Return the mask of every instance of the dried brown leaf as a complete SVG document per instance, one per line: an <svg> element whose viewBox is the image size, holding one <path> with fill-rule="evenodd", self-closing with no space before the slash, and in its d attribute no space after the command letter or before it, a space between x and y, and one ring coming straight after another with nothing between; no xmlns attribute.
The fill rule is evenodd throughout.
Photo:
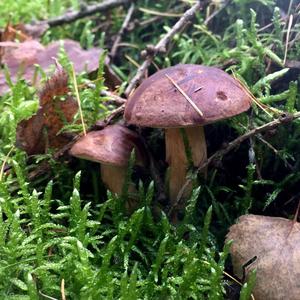
<svg viewBox="0 0 300 300"><path fill-rule="evenodd" d="M17 146L26 151L28 155L38 154L46 152L47 148L61 148L68 143L72 139L72 135L69 134L59 133L63 126L71 122L78 109L77 103L72 97L68 95L69 90L67 85L68 81L68 75L59 65L58 68L54 75L46 82L45 87L39 92L40 108L36 115L32 116L30 119L21 121L18 125L17 130ZM63 96L67 98L63 101L57 96Z"/></svg>
<svg viewBox="0 0 300 300"><path fill-rule="evenodd" d="M255 257L258 258L246 268L246 276L252 269L257 268L256 284L253 292L256 300L277 300L281 299L292 300L300 300L300 223L283 218L251 215L246 215L239 218L238 223L232 226L227 236L227 240L233 240L231 251L232 260L235 274L241 279L243 273L242 266Z"/></svg>
<svg viewBox="0 0 300 300"><path fill-rule="evenodd" d="M2 58L3 63L6 64L10 72L12 81L15 82L18 74L21 68L23 73L23 77L28 83L32 83L34 76L35 69L34 64L39 64L46 73L51 65L53 65L53 57L57 58L60 47L63 46L71 62L73 62L76 73L84 71L91 73L97 70L98 66L99 57L103 50L99 48L92 48L88 50L84 50L81 48L79 43L71 40L57 41L52 43L45 47L35 40L28 40L22 43L8 42L0 42L0 47L6 49ZM111 88L115 88L116 85L120 84L120 81L109 66L109 61L107 57L105 64L105 76L107 79L107 85ZM8 91L9 87L6 83L3 71L0 75L0 95Z"/></svg>

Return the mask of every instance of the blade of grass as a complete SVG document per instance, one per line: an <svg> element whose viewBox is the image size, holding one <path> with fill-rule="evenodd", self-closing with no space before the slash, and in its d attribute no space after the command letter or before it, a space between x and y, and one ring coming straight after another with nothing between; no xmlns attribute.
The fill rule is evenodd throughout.
<svg viewBox="0 0 300 300"><path fill-rule="evenodd" d="M79 95L77 82L76 78L76 74L74 69L74 65L72 64L71 64L72 68L72 73L73 81L75 92L76 97L78 105L79 112L80 114L81 121L83 128L83 132L85 136L86 134L86 129L83 117L83 113L82 111L80 97Z"/></svg>

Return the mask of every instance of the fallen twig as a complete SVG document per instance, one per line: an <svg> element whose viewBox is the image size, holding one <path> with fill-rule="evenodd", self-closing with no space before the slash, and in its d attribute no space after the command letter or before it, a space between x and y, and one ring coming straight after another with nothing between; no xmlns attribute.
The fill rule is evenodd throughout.
<svg viewBox="0 0 300 300"><path fill-rule="evenodd" d="M200 10L201 6L200 1L197 1L192 7L185 12L182 16L174 25L168 33L164 35L164 37L153 47L151 47L151 50L149 49L146 50L147 54L145 60L138 69L135 76L132 79L125 91L125 96L129 96L130 94L143 77L146 71L151 64L156 54L160 52L165 52L168 44L176 33L180 31L190 20L194 18L195 14Z"/></svg>
<svg viewBox="0 0 300 300"><path fill-rule="evenodd" d="M109 101L114 102L116 104L121 105L125 103L126 101L127 100L119 96L114 94L114 93L107 90L102 90L100 93L100 95L106 97L110 98Z"/></svg>
<svg viewBox="0 0 300 300"><path fill-rule="evenodd" d="M135 7L134 3L132 3L129 9L122 25L118 33L111 50L110 55L112 59L116 56L119 45L120 42L122 37L126 31L133 14Z"/></svg>
<svg viewBox="0 0 300 300"><path fill-rule="evenodd" d="M204 25L208 25L211 21L214 18L221 12L222 12L224 8L225 8L230 4L231 0L227 0L220 8L215 11L209 16L208 16L204 22Z"/></svg>
<svg viewBox="0 0 300 300"><path fill-rule="evenodd" d="M59 16L55 18L40 22L41 23L46 23L51 27L57 26L70 23L82 18L101 12L103 12L114 8L118 6L124 5L132 2L132 0L107 0L98 4L87 6L81 7L83 8L79 11L74 11L68 12L63 15ZM38 25L40 23L38 23L34 25Z"/></svg>
<svg viewBox="0 0 300 300"><path fill-rule="evenodd" d="M284 115L279 118L265 124L261 126L255 128L240 136L234 140L232 142L228 143L226 147L216 152L211 156L207 160L204 164L197 168L196 173L200 173L204 170L212 163L219 160L222 160L223 156L230 152L232 150L238 147L241 143L249 138L258 134L262 132L271 130L280 126L291 122L296 119L300 118L300 112L296 112L298 113ZM186 188L191 183L192 179L188 179L185 183L178 194L174 207L178 205Z"/></svg>
<svg viewBox="0 0 300 300"><path fill-rule="evenodd" d="M123 98L115 94L115 93L108 90L101 90L100 92L100 96L109 98L109 101L114 103L118 105L121 105L125 103L126 101L127 100ZM80 86L80 88L84 87L88 87L95 90L96 86L94 82L90 82Z"/></svg>
<svg viewBox="0 0 300 300"><path fill-rule="evenodd" d="M125 104L122 105L111 112L109 116L105 118L105 120L103 121L105 125L109 125L112 120L117 116L118 116L123 113L125 108Z"/></svg>

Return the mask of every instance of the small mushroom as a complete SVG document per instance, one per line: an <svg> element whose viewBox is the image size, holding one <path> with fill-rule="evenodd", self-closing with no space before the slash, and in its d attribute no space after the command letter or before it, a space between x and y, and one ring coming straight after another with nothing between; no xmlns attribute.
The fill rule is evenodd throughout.
<svg viewBox="0 0 300 300"><path fill-rule="evenodd" d="M143 148L136 133L122 125L117 124L105 127L103 130L97 131L91 131L77 141L70 150L71 155L79 158L101 163L101 177L103 182L110 191L115 194L121 195L126 177L128 164L132 150L135 149L136 153L136 164L143 166L145 161ZM131 212L135 205L133 199L129 199L129 209ZM135 188L131 185L129 188L129 193L133 194L137 192Z"/></svg>
<svg viewBox="0 0 300 300"><path fill-rule="evenodd" d="M198 65L186 64L179 64L159 71L145 80L141 84L129 98L126 104L124 117L128 124L132 124L144 127L165 128L166 158L169 165L169 196L172 206L176 204L176 199L185 182L188 169L188 160L180 128L184 128L190 147L194 166L199 168L207 159L207 154L205 136L203 126L207 124L231 117L248 110L251 104L251 99L239 82L220 69ZM184 190L183 199L190 196L192 185Z"/></svg>

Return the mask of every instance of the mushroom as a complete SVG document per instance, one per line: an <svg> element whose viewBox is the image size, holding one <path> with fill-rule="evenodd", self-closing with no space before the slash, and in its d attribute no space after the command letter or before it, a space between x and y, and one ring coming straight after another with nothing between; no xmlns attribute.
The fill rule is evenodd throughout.
<svg viewBox="0 0 300 300"><path fill-rule="evenodd" d="M189 165L180 127L184 129L189 145L194 166L199 168L207 159L207 153L204 129L204 125L234 116L248 110L252 100L239 82L223 71L217 68L190 64L180 64L159 71L145 80L141 84L129 98L126 104L124 117L128 124L132 124L144 127L165 128L166 158L169 165L169 198L172 206L174 206L179 192L185 183ZM186 199L191 194L192 186L188 186L182 196Z"/></svg>
<svg viewBox="0 0 300 300"><path fill-rule="evenodd" d="M140 165L144 165L144 157L145 157L141 143L137 134L133 131L119 124L106 126L103 130L97 131L91 131L77 141L70 150L70 155L80 158L100 163L101 165L101 178L103 182L110 191L121 196L126 177L128 164L132 150L136 149L136 163ZM136 189L130 185L129 190L130 193L136 193ZM135 206L132 199L128 199L129 206ZM129 207L131 211L133 207Z"/></svg>

